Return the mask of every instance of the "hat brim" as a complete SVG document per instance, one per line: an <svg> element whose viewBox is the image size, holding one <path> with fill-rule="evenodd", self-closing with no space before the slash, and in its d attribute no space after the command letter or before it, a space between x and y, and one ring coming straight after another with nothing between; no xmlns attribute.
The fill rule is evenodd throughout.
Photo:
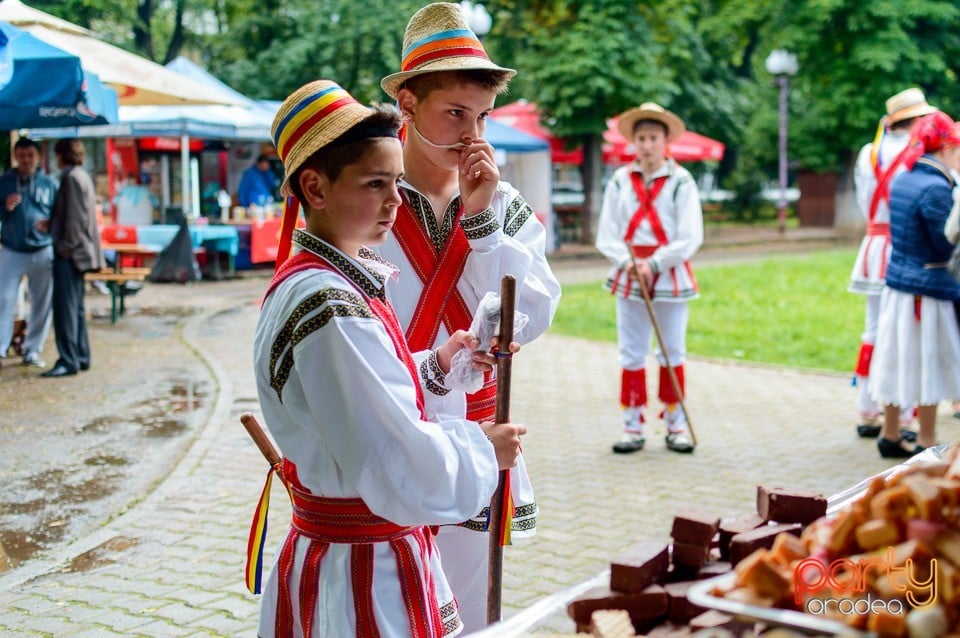
<svg viewBox="0 0 960 638"><path fill-rule="evenodd" d="M498 66L493 62L480 57L472 56L442 58L429 62L415 70L404 72L395 73L385 77L381 81L381 86L386 94L395 99L403 83L412 78L421 75L434 72L448 71L486 70L508 72L510 79L517 74L516 70Z"/></svg>
<svg viewBox="0 0 960 638"><path fill-rule="evenodd" d="M919 117L937 112L940 110L924 102L900 110L887 117L887 124L891 125L905 120Z"/></svg>
<svg viewBox="0 0 960 638"><path fill-rule="evenodd" d="M669 143L677 140L686 130L683 121L671 112L639 108L635 108L623 113L619 118L617 126L618 132L628 141L632 140L634 127L637 121L650 120L661 122L667 129L667 136L666 141Z"/></svg>

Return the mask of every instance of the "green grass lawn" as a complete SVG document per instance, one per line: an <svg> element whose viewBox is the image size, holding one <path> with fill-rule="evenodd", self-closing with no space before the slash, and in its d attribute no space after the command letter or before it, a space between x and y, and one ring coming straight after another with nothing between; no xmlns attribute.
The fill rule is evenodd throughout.
<svg viewBox="0 0 960 638"><path fill-rule="evenodd" d="M855 255L855 250L837 250L809 255L775 257L753 262L696 267L701 297L691 302L687 346L689 355L739 360L842 372L853 371L864 319L864 296L847 292L846 288ZM552 329L555 333L616 342L615 299L597 283L564 286L562 299Z"/></svg>

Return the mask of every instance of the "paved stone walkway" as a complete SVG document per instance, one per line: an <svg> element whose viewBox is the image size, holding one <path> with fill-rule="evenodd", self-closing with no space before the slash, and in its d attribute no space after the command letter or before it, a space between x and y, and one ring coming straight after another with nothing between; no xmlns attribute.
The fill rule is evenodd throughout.
<svg viewBox="0 0 960 638"><path fill-rule="evenodd" d="M700 444L694 455L682 456L664 450L661 427L650 432L647 449L635 455L614 456L609 445L618 437L618 371L614 345L549 334L523 350L514 362L513 418L528 425L525 452L542 511L538 536L505 550L504 609L506 618L546 596L599 573L616 553L642 538L668 536L672 515L682 507L700 507L722 515L752 510L758 483L800 487L834 493L891 465L879 458L873 442L856 439L851 422L853 392L846 377L696 360L687 363L688 405ZM183 329L184 351L170 356L196 356L209 367L218 387L210 418L177 465L154 490L104 526L58 550L39 557L0 576L0 635L61 636L230 636L255 634L258 600L243 588L243 566L247 529L267 466L239 424L239 413L258 410L250 362L251 342L265 280L256 278L188 288L147 285L130 306L185 302L184 297L209 310L188 320ZM286 527L290 508L280 487L274 486L268 564ZM956 437L960 428L945 413L939 427L942 441ZM572 628L562 614L553 614L541 626L561 630Z"/></svg>

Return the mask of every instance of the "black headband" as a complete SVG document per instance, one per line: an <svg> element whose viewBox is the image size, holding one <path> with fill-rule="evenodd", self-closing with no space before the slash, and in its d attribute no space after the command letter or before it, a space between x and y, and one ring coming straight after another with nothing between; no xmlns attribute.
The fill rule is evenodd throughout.
<svg viewBox="0 0 960 638"><path fill-rule="evenodd" d="M387 137L392 138L399 138L398 128L390 126L375 126L366 124L361 122L349 130L331 143L327 145L328 148L340 146L366 139Z"/></svg>

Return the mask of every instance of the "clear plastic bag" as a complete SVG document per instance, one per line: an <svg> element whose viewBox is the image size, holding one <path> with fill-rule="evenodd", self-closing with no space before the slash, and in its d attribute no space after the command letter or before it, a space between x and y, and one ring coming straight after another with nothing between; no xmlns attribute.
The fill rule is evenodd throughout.
<svg viewBox="0 0 960 638"><path fill-rule="evenodd" d="M491 339L498 336L500 319L500 297L498 293L488 291L481 300L469 330L480 342L476 352L489 352ZM446 386L451 389L472 393L479 391L483 385L483 372L473 368L472 361L473 350L462 349L452 356L450 371L446 375ZM528 323L528 316L520 312L515 312L514 321L514 341Z"/></svg>

